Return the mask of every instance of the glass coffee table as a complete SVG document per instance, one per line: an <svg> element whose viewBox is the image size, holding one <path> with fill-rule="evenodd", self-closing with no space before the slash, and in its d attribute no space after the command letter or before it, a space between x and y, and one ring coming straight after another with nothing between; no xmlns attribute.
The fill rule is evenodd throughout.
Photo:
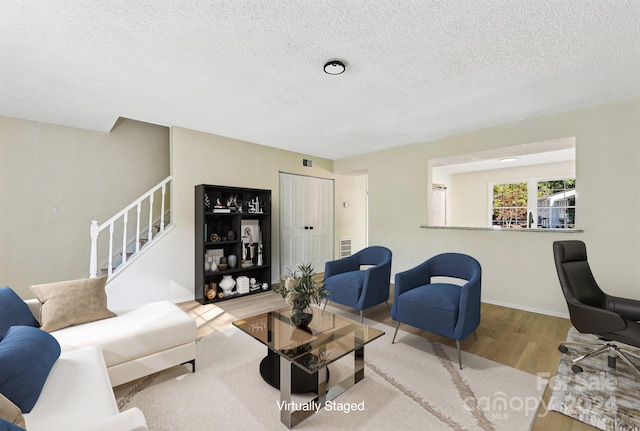
<svg viewBox="0 0 640 431"><path fill-rule="evenodd" d="M267 355L260 364L260 372L265 381L280 390L280 402L281 420L289 429L313 414L327 402L332 400L364 378L364 345L382 336L384 332L330 312L314 308L314 316L307 328L301 329L292 324L290 317L290 308L287 307L233 322L235 326L259 341L267 347ZM328 387L328 365L352 353L354 358L353 372L341 381ZM297 404L291 402L291 393L314 392L318 395L298 409L289 408Z"/></svg>

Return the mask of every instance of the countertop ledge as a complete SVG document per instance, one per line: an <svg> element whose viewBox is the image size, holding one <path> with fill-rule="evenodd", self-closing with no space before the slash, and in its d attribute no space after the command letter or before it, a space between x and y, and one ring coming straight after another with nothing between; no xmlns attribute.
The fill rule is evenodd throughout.
<svg viewBox="0 0 640 431"><path fill-rule="evenodd" d="M526 228L504 229L500 228L478 227L444 226L436 226L420 225L420 229L453 230L464 230L485 231L506 232L549 233L580 233L585 232L581 229L556 229L534 228Z"/></svg>

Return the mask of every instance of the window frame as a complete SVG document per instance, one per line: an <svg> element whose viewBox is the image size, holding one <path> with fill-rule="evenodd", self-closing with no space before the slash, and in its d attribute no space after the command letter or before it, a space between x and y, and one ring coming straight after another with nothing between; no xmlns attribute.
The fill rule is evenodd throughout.
<svg viewBox="0 0 640 431"><path fill-rule="evenodd" d="M533 216L534 226L528 227L532 229L549 230L576 230L577 228L575 221L575 212L577 208L576 200L577 196L577 187L569 190L574 190L574 205L560 208L573 208L574 212L574 220L573 227L562 227L558 228L550 227L545 227L538 224L538 183L543 182L560 181L573 180L577 182L575 176L566 176L540 177L526 178L522 178L514 180L504 180L488 182L488 224L489 228L500 229L509 229L502 226L494 225L493 220L494 208L493 203L494 197L493 190L496 185L514 184L527 183L527 210L526 208L527 218L530 214ZM531 202L536 202L532 207Z"/></svg>

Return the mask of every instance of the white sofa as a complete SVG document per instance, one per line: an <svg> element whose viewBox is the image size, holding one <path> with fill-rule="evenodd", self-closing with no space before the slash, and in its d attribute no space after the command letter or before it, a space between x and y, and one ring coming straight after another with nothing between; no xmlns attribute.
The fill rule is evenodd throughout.
<svg viewBox="0 0 640 431"><path fill-rule="evenodd" d="M24 415L28 431L117 431L147 431L143 412L135 408L119 413L112 388L125 383L183 363L191 363L195 373L195 349L196 327L195 320L170 301L158 301L132 309L113 312L118 316L56 330L49 333L59 342L62 353L50 372L39 398L31 412ZM41 304L38 300L30 299L25 301L37 320Z"/></svg>
<svg viewBox="0 0 640 431"><path fill-rule="evenodd" d="M103 357L98 347L88 347L62 353L53 366L37 401L31 412L24 415L27 431L147 431L146 421L142 412L137 407L119 413Z"/></svg>
<svg viewBox="0 0 640 431"><path fill-rule="evenodd" d="M195 352L196 324L194 319L170 301L165 300L146 304L129 310L113 311L118 316L57 330L50 333L59 342L62 352L66 352L85 347L99 347L102 351L111 383L113 387L183 363L191 362L195 372ZM39 319L41 302L29 298L26 302L34 315Z"/></svg>

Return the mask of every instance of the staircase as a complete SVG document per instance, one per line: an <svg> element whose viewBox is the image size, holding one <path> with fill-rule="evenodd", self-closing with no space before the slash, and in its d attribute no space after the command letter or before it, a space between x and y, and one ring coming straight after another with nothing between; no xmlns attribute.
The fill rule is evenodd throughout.
<svg viewBox="0 0 640 431"><path fill-rule="evenodd" d="M173 227L170 214L170 184L173 176L169 176L106 221L101 224L96 220L91 221L90 232L91 246L90 250L89 277L94 278L104 275L111 277L116 275L129 265L155 242Z"/></svg>

